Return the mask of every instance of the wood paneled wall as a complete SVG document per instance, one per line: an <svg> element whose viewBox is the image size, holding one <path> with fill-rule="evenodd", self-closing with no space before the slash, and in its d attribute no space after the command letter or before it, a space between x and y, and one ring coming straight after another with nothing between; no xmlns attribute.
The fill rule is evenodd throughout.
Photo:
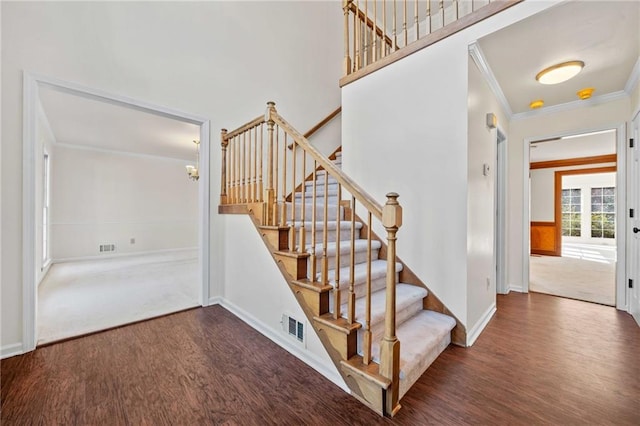
<svg viewBox="0 0 640 426"><path fill-rule="evenodd" d="M560 246L560 242L557 235L555 222L531 222L530 230L531 254L535 254L555 256L560 256L561 247Z"/></svg>

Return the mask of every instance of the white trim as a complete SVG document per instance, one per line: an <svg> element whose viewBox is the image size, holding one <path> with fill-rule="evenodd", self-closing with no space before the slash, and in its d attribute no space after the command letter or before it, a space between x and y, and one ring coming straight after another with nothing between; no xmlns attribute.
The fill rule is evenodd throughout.
<svg viewBox="0 0 640 426"><path fill-rule="evenodd" d="M511 120L513 113L512 109L491 68L482 50L477 42L470 44L468 48L470 55L479 69L494 95L501 105L508 120Z"/></svg>
<svg viewBox="0 0 640 426"><path fill-rule="evenodd" d="M611 129L616 129L617 170L616 175L617 196L616 207L616 241L617 251L616 274L616 309L626 310L627 288L625 279L626 275L626 260L624 255L626 251L626 234L625 230L626 216L626 122L621 124L605 125L594 128L576 129L556 134L529 137L524 140L523 155L523 193L522 256L523 273L522 278L522 292L527 293L529 289L530 251L530 192L529 171L530 159L529 155L530 144L540 140L558 138L584 133L589 133ZM516 291L513 285L510 289Z"/></svg>
<svg viewBox="0 0 640 426"><path fill-rule="evenodd" d="M175 223L187 223L194 222L197 220L159 220L157 221L108 221L100 222L100 225L141 225L139 224L157 225ZM55 222L50 225L63 226L96 226L96 223L90 222Z"/></svg>
<svg viewBox="0 0 640 426"><path fill-rule="evenodd" d="M524 112L516 113L510 118L514 121L520 120L542 115L546 115L589 107L614 101L621 99L628 98L629 94L623 90L593 97L587 100L577 100L570 102L550 106Z"/></svg>
<svg viewBox="0 0 640 426"><path fill-rule="evenodd" d="M223 307L228 310L254 329L305 363L338 386L346 392L351 393L350 389L346 385L342 378L335 368L322 360L316 355L311 352L304 350L299 346L294 344L283 336L249 313L231 302L223 298L219 298L219 304Z"/></svg>
<svg viewBox="0 0 640 426"><path fill-rule="evenodd" d="M209 170L210 124L208 119L196 115L116 94L111 94L104 91L46 76L24 71L23 76L23 203L23 221L22 282L23 290L22 341L23 353L36 348L36 307L37 299L35 273L36 265L40 264L35 255L35 231L36 227L35 202L35 149L37 142L35 137L38 91L40 86L82 97L149 113L168 118L199 125L200 129L200 146L201 150L199 190L199 261L201 265L200 275L202 286L200 302L203 306L209 300L210 274L209 262L210 229Z"/></svg>
<svg viewBox="0 0 640 426"><path fill-rule="evenodd" d="M506 250L508 238L507 237L507 217L508 195L507 186L508 164L508 138L500 125L496 132L496 143L495 204L497 215L494 219L495 225L494 229L495 235L495 241L494 260L496 291L499 294L508 294L507 273L507 255Z"/></svg>
<svg viewBox="0 0 640 426"><path fill-rule="evenodd" d="M223 303L223 297L219 296L215 296L210 298L209 297L208 306L218 305Z"/></svg>
<svg viewBox="0 0 640 426"><path fill-rule="evenodd" d="M496 311L496 306L495 301L470 330L470 331L467 335L467 348L473 345L482 332L486 327L492 318Z"/></svg>
<svg viewBox="0 0 640 426"><path fill-rule="evenodd" d="M52 264L66 263L70 262L85 261L109 259L116 258L131 257L166 253L173 252L177 252L197 250L199 248L197 247L190 247L171 249L165 249L144 251L136 252L118 253L106 254L90 256L85 256L66 258L60 258L51 260Z"/></svg>
<svg viewBox="0 0 640 426"><path fill-rule="evenodd" d="M42 105L40 98L38 96L37 103L37 112L41 119L44 126L44 128L47 133L47 135L54 145L57 143L57 140L51 126L47 116Z"/></svg>
<svg viewBox="0 0 640 426"><path fill-rule="evenodd" d="M19 342L21 343L16 343L8 345L3 346L0 350L0 359L3 359L18 355L20 355L24 353L23 347L23 343Z"/></svg>
<svg viewBox="0 0 640 426"><path fill-rule="evenodd" d="M521 293L525 293L523 290L522 286L511 284L510 283L507 289L507 294L512 291Z"/></svg>
<svg viewBox="0 0 640 426"><path fill-rule="evenodd" d="M631 95L631 93L640 80L640 58L639 56L633 68L625 85L624 90L627 94Z"/></svg>
<svg viewBox="0 0 640 426"><path fill-rule="evenodd" d="M164 160L167 161L172 161L187 164L193 163L195 159L188 159L173 157L169 157L151 154L122 151L90 146L56 142L54 146L72 149L81 150L105 153L124 156Z"/></svg>

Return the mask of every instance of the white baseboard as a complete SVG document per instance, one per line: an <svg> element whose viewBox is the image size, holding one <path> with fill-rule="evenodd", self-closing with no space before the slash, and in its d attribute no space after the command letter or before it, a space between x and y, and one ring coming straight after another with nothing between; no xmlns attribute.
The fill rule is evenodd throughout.
<svg viewBox="0 0 640 426"><path fill-rule="evenodd" d="M511 284L508 287L508 292L512 291L516 292L523 293L524 291L522 286L518 286Z"/></svg>
<svg viewBox="0 0 640 426"><path fill-rule="evenodd" d="M181 252L185 251L198 250L198 247L185 247L187 248L166 249L146 251L134 252L121 253L105 254L90 256L86 256L67 258L52 259L51 262L53 264L71 262L93 260L97 260L127 257L146 255L160 254L174 252Z"/></svg>
<svg viewBox="0 0 640 426"><path fill-rule="evenodd" d="M0 349L0 359L3 359L22 354L24 353L23 347L23 343L15 343L10 345L2 346Z"/></svg>
<svg viewBox="0 0 640 426"><path fill-rule="evenodd" d="M478 321L471 329L467 336L467 347L472 346L481 333L485 328L495 313L496 311L496 305L494 302L489 308L482 316Z"/></svg>
<svg viewBox="0 0 640 426"><path fill-rule="evenodd" d="M211 297L208 301L208 304L204 306L211 306L215 305L222 304L223 300L223 297L221 296L213 296L215 297Z"/></svg>
<svg viewBox="0 0 640 426"><path fill-rule="evenodd" d="M246 311L229 301L221 297L215 298L209 300L218 299L219 304L242 320L247 324L302 361L342 389L347 393L351 393L349 389L340 375L332 365L328 365L314 354L308 351L304 350L288 341L281 335Z"/></svg>

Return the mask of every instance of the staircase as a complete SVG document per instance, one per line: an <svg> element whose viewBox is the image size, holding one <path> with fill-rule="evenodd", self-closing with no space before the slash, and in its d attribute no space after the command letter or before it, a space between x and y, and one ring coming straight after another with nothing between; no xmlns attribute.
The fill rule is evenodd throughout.
<svg viewBox="0 0 640 426"><path fill-rule="evenodd" d="M231 132L222 131L223 162L220 213L249 214L286 280L334 363L355 397L381 415L393 416L400 407L399 400L450 343L465 344L465 329L395 254L396 233L402 222L402 210L394 193L388 194L384 207L378 205L341 171L341 153L339 149L328 158L317 152L310 143L278 114L273 103L269 103L266 114ZM373 232L374 219L379 219L387 235L386 243Z"/></svg>

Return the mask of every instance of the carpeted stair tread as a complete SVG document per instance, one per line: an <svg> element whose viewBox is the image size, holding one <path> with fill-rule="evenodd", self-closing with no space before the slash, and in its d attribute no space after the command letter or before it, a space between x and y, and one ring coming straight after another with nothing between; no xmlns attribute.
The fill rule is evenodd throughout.
<svg viewBox="0 0 640 426"><path fill-rule="evenodd" d="M354 247L356 252L362 252L367 250L368 240L364 239L356 239L354 242ZM349 240L339 242L340 252L341 256L349 253L351 249L351 241ZM327 242L327 257L335 256L336 252L337 242ZM316 256L321 257L323 254L323 244L316 244L315 249ZM376 240L371 240L371 246L372 250L377 250L382 246L381 242ZM307 245L307 252L311 252L311 245Z"/></svg>
<svg viewBox="0 0 640 426"><path fill-rule="evenodd" d="M351 229L351 221L340 221L339 226L340 229ZM333 230L337 229L337 223L339 222L335 221L327 221L327 230ZM324 221L316 221L316 231L324 229ZM313 221L305 221L304 224L307 231L312 229ZM364 225L360 222L355 222L355 229L360 230ZM302 227L302 223L299 221L295 221L294 226L297 230Z"/></svg>
<svg viewBox="0 0 640 426"><path fill-rule="evenodd" d="M372 260L371 267L371 280L374 281L379 278L386 276L387 261L383 259ZM367 267L366 263L360 263L355 265L354 270L354 281L355 285L361 284L366 282L367 274ZM340 277L339 288L343 289L349 285L350 273L350 266L340 268ZM328 281L332 284L335 280L335 269L333 269L328 271ZM398 273L403 270L403 266L400 262L396 262L396 272ZM318 278L321 276L318 273Z"/></svg>
<svg viewBox="0 0 640 426"><path fill-rule="evenodd" d="M399 313L409 308L409 306L417 302L422 306L422 300L429 294L425 288L399 282L396 286L396 312ZM381 289L371 294L371 315L370 324L373 329L375 325L384 322L386 298L386 289ZM361 297L356 300L355 310L356 314L355 321L365 326L365 311L366 297ZM343 303L341 309L342 316L347 316L347 304ZM396 319L396 327L402 323ZM343 297L346 297L346 292L342 291Z"/></svg>
<svg viewBox="0 0 640 426"><path fill-rule="evenodd" d="M396 328L396 335L401 343L400 356L400 396L402 396L424 372L428 367L449 344L451 340L451 331L456 325L455 318L429 310L423 310ZM375 361L379 363L379 341L373 341L372 352Z"/></svg>

